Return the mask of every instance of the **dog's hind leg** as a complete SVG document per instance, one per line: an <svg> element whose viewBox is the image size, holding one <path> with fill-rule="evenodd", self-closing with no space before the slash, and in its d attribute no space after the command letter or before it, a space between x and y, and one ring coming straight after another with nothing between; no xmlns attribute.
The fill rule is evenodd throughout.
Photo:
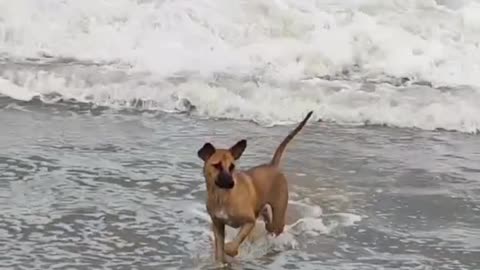
<svg viewBox="0 0 480 270"><path fill-rule="evenodd" d="M275 180L275 186L271 192L270 199L268 203L271 207L272 215L271 222L266 223L266 230L271 233L273 233L277 236L283 232L285 224L285 220L286 212L288 204L288 190L286 178L283 174L279 174Z"/></svg>
<svg viewBox="0 0 480 270"><path fill-rule="evenodd" d="M266 230L271 233L273 233L277 236L283 232L285 224L285 216L287 204L287 203L286 199L285 201L286 202L278 200L277 204L272 204L272 221L267 223L266 224Z"/></svg>

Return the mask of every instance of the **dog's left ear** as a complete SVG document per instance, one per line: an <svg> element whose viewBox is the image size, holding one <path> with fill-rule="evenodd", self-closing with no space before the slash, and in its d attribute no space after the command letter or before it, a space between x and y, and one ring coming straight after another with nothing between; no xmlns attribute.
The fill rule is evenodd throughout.
<svg viewBox="0 0 480 270"><path fill-rule="evenodd" d="M201 158L205 163L210 157L216 150L214 146L210 143L209 144L208 142L204 144L202 148L198 150L197 154L199 158Z"/></svg>
<svg viewBox="0 0 480 270"><path fill-rule="evenodd" d="M240 157L243 153L247 145L247 141L244 139L239 141L234 145L229 149L229 150L234 158L236 160L240 158Z"/></svg>

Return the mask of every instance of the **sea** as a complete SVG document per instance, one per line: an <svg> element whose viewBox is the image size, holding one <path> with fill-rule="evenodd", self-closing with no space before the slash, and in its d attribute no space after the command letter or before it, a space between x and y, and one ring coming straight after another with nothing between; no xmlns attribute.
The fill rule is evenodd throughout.
<svg viewBox="0 0 480 270"><path fill-rule="evenodd" d="M205 207L206 191L198 149L207 142L224 149L245 138L248 145L236 168L244 169L270 160L276 147L310 110L314 112L310 121L287 147L281 166L288 179L290 194L285 231L276 238L267 234L261 219L235 258L228 257L228 269L368 270L373 269L436 270L480 270L480 0L81 0L0 0L0 269L216 269L210 220ZM227 226L227 239L232 239L237 230Z"/></svg>

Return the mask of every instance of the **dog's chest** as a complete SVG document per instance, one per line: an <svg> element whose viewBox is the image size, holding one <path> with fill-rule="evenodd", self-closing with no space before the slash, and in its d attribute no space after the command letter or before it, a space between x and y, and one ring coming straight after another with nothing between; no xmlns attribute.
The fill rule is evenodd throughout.
<svg viewBox="0 0 480 270"><path fill-rule="evenodd" d="M214 216L218 219L223 220L225 220L229 219L229 216L228 212L224 209L226 208L219 208L221 209L217 209L214 213Z"/></svg>
<svg viewBox="0 0 480 270"><path fill-rule="evenodd" d="M213 213L214 217L228 225L232 227L236 228L240 226L234 217L231 215L229 213L225 208L218 208L220 209L216 209Z"/></svg>

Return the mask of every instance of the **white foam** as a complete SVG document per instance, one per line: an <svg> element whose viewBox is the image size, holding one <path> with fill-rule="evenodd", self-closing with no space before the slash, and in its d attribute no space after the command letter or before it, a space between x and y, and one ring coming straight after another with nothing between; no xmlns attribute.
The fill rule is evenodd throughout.
<svg viewBox="0 0 480 270"><path fill-rule="evenodd" d="M2 78L0 78L0 94L2 94L18 100L27 101L31 100L32 98L36 96L36 94L32 92L25 88L17 86L9 81Z"/></svg>
<svg viewBox="0 0 480 270"><path fill-rule="evenodd" d="M442 128L476 133L480 126L479 105L480 71L480 22L477 15L480 5L478 1L420 0L396 1L365 0L359 1L297 1L293 0L224 2L219 0L141 1L126 0L112 1L71 1L17 0L0 2L0 53L10 59L32 57L42 55L127 64L131 69L125 71L124 80L108 82L76 77L78 70L72 70L73 74L61 74L24 70L26 74L15 79L8 75L8 64L2 67L0 93L24 101L38 94L58 93L65 97L110 106L130 106L133 100L147 100L146 107L165 111L186 110L184 99L195 105L197 115L252 120L264 124L281 124L295 122L309 109L314 109L316 117L347 124L380 124L427 129ZM450 92L435 91L427 87L418 87L410 92L382 85L368 92L358 90L367 86L353 83L332 83L339 91L333 91L321 80L299 81L320 76L345 77L349 80L378 80L403 77L458 89ZM180 74L192 74L181 84L166 83L165 79ZM216 74L225 74L233 78L229 81L215 81ZM138 72L147 72L149 77L137 77Z"/></svg>
<svg viewBox="0 0 480 270"><path fill-rule="evenodd" d="M322 212L320 207L300 202L291 201L288 203L301 206L300 213L301 217L290 224L286 224L283 233L277 236L270 235L265 229L265 224L262 220L258 220L252 232L247 238L245 242L239 247L239 258L244 259L252 258L257 258L262 256L273 250L282 251L293 249L297 249L299 245L298 239L305 237L317 237L321 235L330 234L336 229L343 227L353 226L362 219L360 216L349 213L335 213L328 215L337 217L334 222L327 223L317 214ZM226 242L231 241L239 230L226 226ZM211 232L209 240L213 241L213 235Z"/></svg>

